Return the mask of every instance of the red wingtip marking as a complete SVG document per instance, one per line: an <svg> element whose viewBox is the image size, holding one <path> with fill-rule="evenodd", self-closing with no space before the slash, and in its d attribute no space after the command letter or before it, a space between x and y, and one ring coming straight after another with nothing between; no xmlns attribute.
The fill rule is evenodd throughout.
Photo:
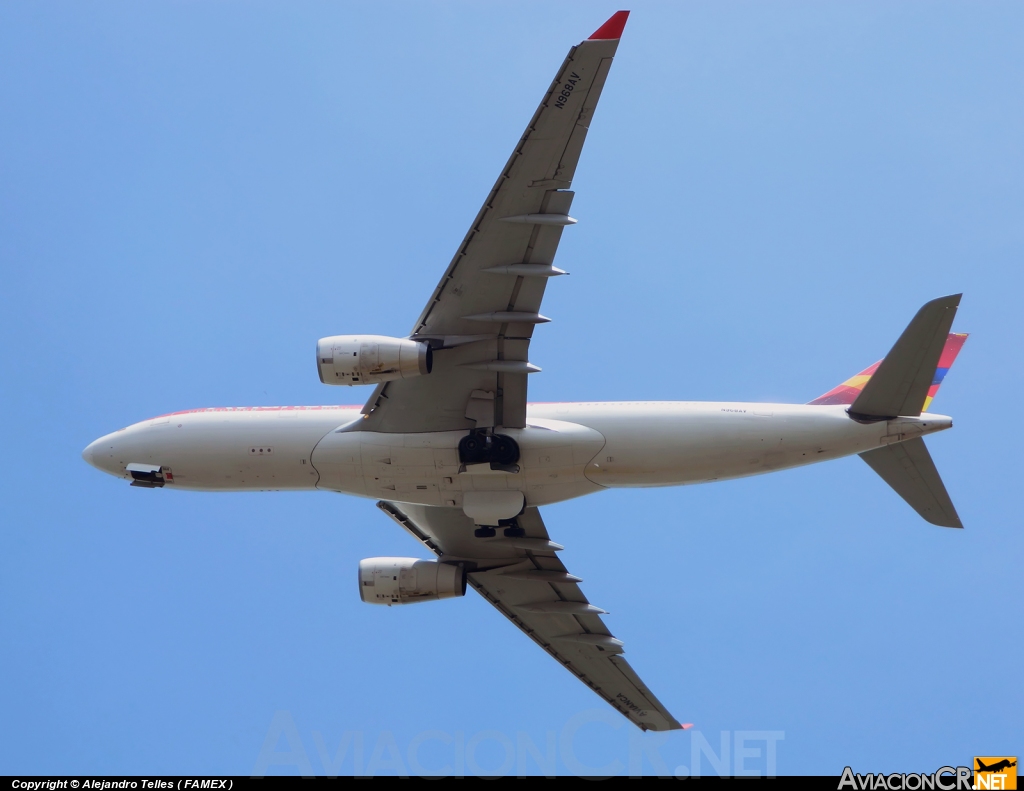
<svg viewBox="0 0 1024 791"><path fill-rule="evenodd" d="M689 729L693 727L693 723L685 723L681 724L681 729L685 730Z"/></svg>
<svg viewBox="0 0 1024 791"><path fill-rule="evenodd" d="M626 10L615 12L597 31L590 36L588 40L605 40L620 39L630 12Z"/></svg>

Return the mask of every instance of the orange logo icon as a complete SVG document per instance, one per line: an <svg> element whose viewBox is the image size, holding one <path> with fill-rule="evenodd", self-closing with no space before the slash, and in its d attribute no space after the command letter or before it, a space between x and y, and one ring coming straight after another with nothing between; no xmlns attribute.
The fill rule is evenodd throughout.
<svg viewBox="0 0 1024 791"><path fill-rule="evenodd" d="M975 779L973 789L997 789L1001 790L1017 789L1017 758L1013 757L975 756L974 761Z"/></svg>

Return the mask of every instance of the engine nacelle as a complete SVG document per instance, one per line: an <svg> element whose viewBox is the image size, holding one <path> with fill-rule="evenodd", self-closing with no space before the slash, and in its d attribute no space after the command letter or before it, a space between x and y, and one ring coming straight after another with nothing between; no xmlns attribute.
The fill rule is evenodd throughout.
<svg viewBox="0 0 1024 791"><path fill-rule="evenodd" d="M413 340L371 335L333 336L318 340L317 348L317 363L321 382L331 385L351 385L374 384L427 374L432 370L432 351L427 344Z"/></svg>
<svg viewBox="0 0 1024 791"><path fill-rule="evenodd" d="M433 560L397 557L379 557L361 560L359 566L359 587L361 599L366 603L392 605L464 596L466 589L466 573L463 565L443 563Z"/></svg>

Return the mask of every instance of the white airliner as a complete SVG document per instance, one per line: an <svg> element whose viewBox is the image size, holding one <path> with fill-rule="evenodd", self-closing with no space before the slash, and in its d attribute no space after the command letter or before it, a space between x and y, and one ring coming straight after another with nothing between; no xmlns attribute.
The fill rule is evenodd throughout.
<svg viewBox="0 0 1024 791"><path fill-rule="evenodd" d="M643 730L684 729L623 659L623 648L558 556L538 508L613 487L673 486L742 477L858 454L928 521L949 527L962 527L921 437L952 427L951 418L925 411L966 336L949 333L960 295L936 299L922 308L883 360L810 404L663 402L527 404L527 380L537 369L527 354L535 327L550 320L539 313L548 280L564 273L553 265L562 231L577 221L569 216L576 165L629 12L619 11L568 55L408 337L353 335L323 338L315 351L320 380L327 385L376 385L365 406L211 408L183 411L147 420L98 439L82 452L86 462L137 487L219 491L326 490L379 499L377 506L437 557L426 559L388 557L363 560L358 567L359 594L366 603L393 605L463 596L468 584L591 689Z"/></svg>

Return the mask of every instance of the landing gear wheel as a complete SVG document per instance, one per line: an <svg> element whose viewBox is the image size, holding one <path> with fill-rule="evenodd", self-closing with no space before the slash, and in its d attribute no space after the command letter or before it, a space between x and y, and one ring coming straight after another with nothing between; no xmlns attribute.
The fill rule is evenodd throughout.
<svg viewBox="0 0 1024 791"><path fill-rule="evenodd" d="M520 538L525 536L525 530L517 525L513 525L504 529L503 533L505 537L514 538Z"/></svg>
<svg viewBox="0 0 1024 791"><path fill-rule="evenodd" d="M495 435L493 439L492 452L492 461L496 462L501 465L510 465L518 461L519 453L518 447L511 438L501 435Z"/></svg>
<svg viewBox="0 0 1024 791"><path fill-rule="evenodd" d="M518 445L512 437L498 434L485 434L474 428L470 433L461 439L458 445L458 451L460 464L470 464L487 463L496 464L502 467L509 467L516 464L520 457L520 450Z"/></svg>
<svg viewBox="0 0 1024 791"><path fill-rule="evenodd" d="M474 536L478 538L490 538L496 536L496 531L494 527L486 526L479 526L474 532Z"/></svg>
<svg viewBox="0 0 1024 791"><path fill-rule="evenodd" d="M461 439L458 448L460 462L468 464L481 462L486 454L486 438L471 434Z"/></svg>

